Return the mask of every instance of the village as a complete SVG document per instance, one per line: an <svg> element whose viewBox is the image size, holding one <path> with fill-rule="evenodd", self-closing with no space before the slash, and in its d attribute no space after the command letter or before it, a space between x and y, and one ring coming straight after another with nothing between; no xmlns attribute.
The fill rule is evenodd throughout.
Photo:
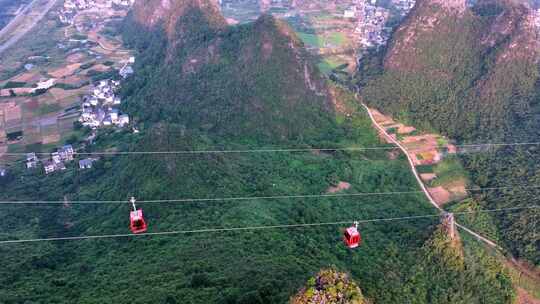
<svg viewBox="0 0 540 304"><path fill-rule="evenodd" d="M14 155L26 155L26 170L38 169L47 174L65 170L67 165L75 160L78 149L90 144L100 128L131 129L136 132L128 115L121 112L121 100L117 93L122 80L134 73L133 66L135 58L130 51L122 48L122 43L112 24L123 18L134 1L130 0L67 0L61 2L50 11L44 25L33 29L21 42L21 47L17 53L9 50L0 55L0 173L3 177L7 172L3 165L18 160ZM41 31L50 33L47 48L40 52L32 51L37 39L42 39ZM91 158L77 159L80 169L89 169L97 159ZM92 131L90 136L83 136L82 131L75 128L75 122Z"/></svg>
<svg viewBox="0 0 540 304"><path fill-rule="evenodd" d="M0 58L0 98L6 100L0 103L0 164L15 160L7 154L31 152L47 153L56 149L60 156L63 148L58 149L68 138L79 136L74 127L75 121L92 130L91 137L78 139L82 142L95 138L97 131L102 128L130 128L137 133L128 114L121 112L121 100L117 93L121 81L134 73L135 58L130 51L122 48L122 43L111 24L122 20L135 0L67 0L52 9L44 30L53 31L50 42L55 42L44 52L5 53ZM253 20L262 12L271 13L287 20L296 30L308 49L321 58L319 67L323 73L331 73L337 66L345 66L352 73L363 50L380 47L387 42L391 29L387 26L389 18L404 17L414 4L414 0L391 0L392 9L379 5L376 0L345 0L323 1L281 0L219 0L229 23L234 24ZM62 170L69 161L52 155L40 161L32 155L27 155L28 170L42 165L46 174ZM41 37L40 28L36 29L27 36L29 46L32 38ZM91 167L92 160L86 159L83 168Z"/></svg>
<svg viewBox="0 0 540 304"><path fill-rule="evenodd" d="M25 151L38 145L44 150L54 150L73 130L73 123L78 122L83 126L93 130L89 140L94 139L99 128L121 128L132 127L129 115L121 112L121 100L117 93L121 80L133 74L134 56L127 50L122 49L122 42L108 33L107 23L123 18L135 0L66 0L53 12L61 26L57 30L59 38L53 50L45 54L33 54L19 64L23 67L18 74L0 82L0 98L11 98L0 106L0 141L0 153ZM354 71L358 59L363 51L383 46L387 42L392 28L388 26L390 18L402 18L415 5L415 0L392 0L389 6L380 5L377 0L344 0L322 1L282 0L218 0L230 24L252 21L261 13L271 13L285 19L295 28L308 49L321 57L320 68L323 73L329 73L338 66L346 66L350 72ZM46 174L62 170L72 160L61 155L74 155L63 151L75 151L72 145L67 145L50 154L47 158L39 161L36 155L27 154L27 169L33 169L41 165ZM50 62L55 53L60 53L65 63L59 66L47 64L45 68L39 69L43 62ZM85 159L81 169L90 167L94 159ZM28 110L35 113L33 117L26 114Z"/></svg>
<svg viewBox="0 0 540 304"><path fill-rule="evenodd" d="M57 171L62 171L67 169L66 164L74 161L75 151L72 145L65 145L64 147L58 148L56 152L52 152L48 158L40 160L35 152L27 153L26 156L26 168L30 170L38 168L41 164L43 168L46 175ZM85 169L91 169L93 162L97 161L97 158L86 158L78 161L79 168L82 170Z"/></svg>
<svg viewBox="0 0 540 304"><path fill-rule="evenodd" d="M86 96L83 98L82 109L82 113L79 119L83 126L89 127L93 129L96 129L102 126L104 127L113 125L122 128L129 124L129 115L120 113L120 111L117 107L122 103L119 97L114 94L119 85L119 81L111 80L103 80L94 88L92 96Z"/></svg>
<svg viewBox="0 0 540 304"><path fill-rule="evenodd" d="M221 9L230 24L244 23L254 21L261 13L270 13L279 18L286 20L297 32L309 51L320 58L319 69L326 74L330 74L335 68L345 67L347 72L351 73L355 71L358 60L364 53L373 49L377 49L386 44L395 25L406 16L415 4L415 0L394 0L388 1L366 0L334 0L330 1L310 0L220 0Z"/></svg>

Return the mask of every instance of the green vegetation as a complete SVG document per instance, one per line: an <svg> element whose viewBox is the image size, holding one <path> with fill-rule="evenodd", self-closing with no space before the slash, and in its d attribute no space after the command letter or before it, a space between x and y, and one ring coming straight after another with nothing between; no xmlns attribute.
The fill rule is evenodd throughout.
<svg viewBox="0 0 540 304"><path fill-rule="evenodd" d="M539 177L539 164L540 154L536 148L520 149L508 148L489 153L467 155L463 157L466 169L471 173L472 180L476 182L480 187L511 187L506 189L484 193L479 198L479 202L483 208L504 208L534 205L540 192L537 188L529 188L535 185ZM537 264L540 259L540 254L538 250L537 225L540 209L530 209L499 214L494 221L500 229L500 237L513 255L527 259Z"/></svg>
<svg viewBox="0 0 540 304"><path fill-rule="evenodd" d="M433 180L432 186L446 185L450 184L454 182L464 181L466 186L468 182L468 174L461 164L459 159L456 157L447 157L443 160L432 167L433 171L431 172L436 174L437 178Z"/></svg>
<svg viewBox="0 0 540 304"><path fill-rule="evenodd" d="M512 303L511 285L497 263L475 250L459 255L441 233L434 234L438 220L436 216L412 221L372 222L360 224L364 244L356 250L347 249L341 242L342 229L348 224L298 228L189 233L164 236L150 236L1 245L0 286L10 286L0 291L0 303L285 303L313 273L333 265L361 284L364 297L376 303L493 303ZM369 118L350 92L325 83L300 47L298 38L284 25L267 16L254 23L233 28L215 27L220 16L211 16L195 7L205 2L191 2L175 1L180 6L177 27L167 37L159 27L145 32L131 15L124 28L125 39L138 50L135 75L127 80L122 92L128 112L143 123L139 134L111 129L100 131L95 145L87 146L85 152L114 150L139 151L240 150L292 147L372 147L381 145ZM63 205L2 206L0 240L126 233L130 204L69 204L81 200L125 200L133 195L140 200L194 198L251 197L303 194L324 194L337 180L351 183L350 193L369 192L412 191L419 189L403 155L390 162L385 151L363 151L199 154L103 155L91 170L79 170L71 163L66 171L44 176L42 170L26 170L21 162L9 168L14 178L0 179L0 200L44 200L67 201ZM149 232L157 232L306 223L341 222L388 217L437 214L420 193L399 196L325 197L316 198L231 200L157 204L141 202L149 225ZM337 98L347 115L333 109L329 92ZM135 9L149 10L162 1L152 0ZM456 254L463 259L460 268L449 268ZM203 56L211 46L215 55Z"/></svg>
<svg viewBox="0 0 540 304"><path fill-rule="evenodd" d="M500 235L496 227L493 216L487 213L470 213L472 214L459 215L459 221L464 225L480 233L484 236L496 242L500 240ZM471 212L478 211L482 210L481 204L478 203L472 199L467 199L450 207L451 212L459 213L462 212Z"/></svg>
<svg viewBox="0 0 540 304"><path fill-rule="evenodd" d="M306 45L319 48L324 46L324 42L317 34L313 34L303 33L299 32L298 35Z"/></svg>
<svg viewBox="0 0 540 304"><path fill-rule="evenodd" d="M347 42L346 36L340 32L333 32L325 36L321 36L317 34L313 34L309 33L299 32L298 35L303 42L307 45L314 47L320 48L325 47L326 44L329 43L335 46L340 46Z"/></svg>
<svg viewBox="0 0 540 304"><path fill-rule="evenodd" d="M56 58L64 58L64 51L57 48L56 45L59 40L63 38L63 31L59 31L60 27L55 20L44 20L39 24L41 25L35 27L18 42L16 48L11 48L7 50L0 55L0 60L2 60L3 67L0 71L0 80L6 80L24 71L24 65L28 60L29 57L36 56L41 56L46 53L53 60ZM5 68L6 63L10 64Z"/></svg>
<svg viewBox="0 0 540 304"><path fill-rule="evenodd" d="M302 289L290 302L292 304L325 303L348 304L361 304L365 303L361 290L354 281L351 280L347 274L338 272L334 269L322 269L316 276L309 279L306 288Z"/></svg>
<svg viewBox="0 0 540 304"><path fill-rule="evenodd" d="M84 81L77 85L76 85L65 83L57 83L53 86L56 88L59 88L65 90L75 90L85 86L89 84L89 82L88 81Z"/></svg>
<svg viewBox="0 0 540 304"><path fill-rule="evenodd" d="M343 65L342 61L339 61L339 59L327 58L323 58L317 65L321 73L328 75L329 74L335 69L337 69Z"/></svg>
<svg viewBox="0 0 540 304"><path fill-rule="evenodd" d="M326 96L325 79L308 63L309 55L301 46L300 41L286 24L269 16L264 16L254 23L225 29L215 33L210 26L202 26L206 17L195 12L185 22L197 24L198 30L192 33L177 32L187 43L171 50L162 40L163 36L154 34L150 41L156 45L143 53L135 65L136 75L122 90L128 96L126 110L135 115L135 119L152 122L177 122L189 129L194 129L226 137L239 135L247 141L281 143L283 139L296 140L301 144L324 143L331 145L340 134L332 127L333 111ZM198 58L201 47L215 47L214 58L208 59L212 64L205 62L193 64L190 58ZM144 29L133 28L126 31L139 39ZM126 35L125 40L132 44L143 43ZM160 59L169 56L175 59L171 62L160 62ZM298 55L289 47L292 42L297 47ZM163 87L163 83L175 83L174 87ZM148 109L147 103L159 105ZM271 46L266 50L255 45ZM322 127L328 132L320 132Z"/></svg>
<svg viewBox="0 0 540 304"><path fill-rule="evenodd" d="M101 80L110 79L119 79L120 77L117 70L114 69L110 69L106 71L89 70L86 75L91 78L92 82L97 82Z"/></svg>
<svg viewBox="0 0 540 304"><path fill-rule="evenodd" d="M77 33L73 35L72 34L71 39L80 40L87 40L89 36L85 35L78 33Z"/></svg>
<svg viewBox="0 0 540 304"><path fill-rule="evenodd" d="M337 65L336 63L329 60L323 60L317 64L318 69L324 74L330 74L332 71Z"/></svg>
<svg viewBox="0 0 540 304"><path fill-rule="evenodd" d="M87 69L95 65L96 63L95 61L91 61L81 65L80 68L84 70L85 69Z"/></svg>
<svg viewBox="0 0 540 304"><path fill-rule="evenodd" d="M540 110L538 101L540 77L537 67L537 55L531 46L536 39L523 22L528 11L522 4L506 1L495 7L483 2L462 14L456 14L436 6L431 6L427 0L397 29L386 53L370 54L361 65L357 81L367 102L400 119L408 120L421 129L434 130L459 141L476 143L497 142L533 142L537 140L537 130L540 125L535 117ZM537 164L540 160L540 154L533 148L521 147L460 156L460 160L471 176L471 182L482 187L533 185L540 177ZM538 265L540 261L538 242L535 238L534 217L538 217L538 211L522 211L512 215L499 214L495 220L505 246L514 256L525 258ZM492 209L528 205L534 200L537 190L519 189L509 192L478 193L475 198L483 207ZM420 30L417 26L421 19L435 14L439 16L434 29ZM443 168L449 179L460 174L461 168ZM516 23L515 29L503 33L494 29ZM491 43L478 43L488 36ZM501 15L496 14L502 9L505 13Z"/></svg>
<svg viewBox="0 0 540 304"><path fill-rule="evenodd" d="M55 103L50 104L48 103L43 103L45 104L41 104L35 111L36 115L40 115L39 116L57 112L61 110L62 110L62 108L59 104Z"/></svg>
<svg viewBox="0 0 540 304"><path fill-rule="evenodd" d="M327 41L336 46L341 46L347 42L347 38L346 38L345 34L344 34L340 32L333 32L329 34L327 38Z"/></svg>
<svg viewBox="0 0 540 304"><path fill-rule="evenodd" d="M3 87L4 89L17 88L25 87L27 84L26 82L22 82L8 81Z"/></svg>

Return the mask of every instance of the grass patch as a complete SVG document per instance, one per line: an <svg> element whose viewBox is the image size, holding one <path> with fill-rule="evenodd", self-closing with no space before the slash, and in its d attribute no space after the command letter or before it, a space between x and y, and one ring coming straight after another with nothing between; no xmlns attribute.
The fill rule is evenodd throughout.
<svg viewBox="0 0 540 304"><path fill-rule="evenodd" d="M325 58L317 64L320 71L324 74L330 74L334 69L338 68L341 64L341 63L334 59L330 58Z"/></svg>
<svg viewBox="0 0 540 304"><path fill-rule="evenodd" d="M25 87L27 83L25 82L8 81L4 86L4 89L19 88Z"/></svg>
<svg viewBox="0 0 540 304"><path fill-rule="evenodd" d="M306 45L319 48L325 47L326 44L331 44L335 46L341 46L347 42L347 38L343 33L337 32L333 32L325 37L316 34L312 34L304 32L298 32L298 34L301 39Z"/></svg>
<svg viewBox="0 0 540 304"><path fill-rule="evenodd" d="M324 44L323 40L317 35L315 34L311 34L300 32L298 34L301 39L306 45L319 48L323 46Z"/></svg>
<svg viewBox="0 0 540 304"><path fill-rule="evenodd" d="M432 173L434 173L434 165L419 165L421 166L416 166L416 168L419 174Z"/></svg>
<svg viewBox="0 0 540 304"><path fill-rule="evenodd" d="M388 128L387 131L388 134L397 134L398 130L398 128L396 127L391 127L393 128Z"/></svg>
<svg viewBox="0 0 540 304"><path fill-rule="evenodd" d="M44 115L60 111L62 108L61 106L55 103L53 104L45 104L41 105L36 109L35 113L38 115Z"/></svg>
<svg viewBox="0 0 540 304"><path fill-rule="evenodd" d="M20 143L15 143L17 144L12 144L8 145L8 153L23 153L25 152L24 149L25 146L24 145Z"/></svg>
<svg viewBox="0 0 540 304"><path fill-rule="evenodd" d="M441 147L445 146L449 144L448 140L442 137L438 137L440 138L437 138L437 143L439 147Z"/></svg>
<svg viewBox="0 0 540 304"><path fill-rule="evenodd" d="M340 32L333 32L329 34L326 40L328 42L336 46L341 46L347 43L347 38L345 34Z"/></svg>
<svg viewBox="0 0 540 304"><path fill-rule="evenodd" d="M438 164L434 165L433 170L437 177L433 182L433 186L438 186L447 184L451 183L455 181L465 179L468 183L468 175L466 171L461 164L457 158L453 157L448 157Z"/></svg>

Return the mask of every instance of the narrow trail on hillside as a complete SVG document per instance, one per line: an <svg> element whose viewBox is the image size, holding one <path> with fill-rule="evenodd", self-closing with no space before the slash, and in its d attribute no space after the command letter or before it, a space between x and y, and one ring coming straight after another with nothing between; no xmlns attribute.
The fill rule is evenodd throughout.
<svg viewBox="0 0 540 304"><path fill-rule="evenodd" d="M406 155L412 172L426 197L427 197L430 203L437 209L442 212L445 211L436 202L420 177L409 152L399 141L390 136L387 132L376 120L369 107L364 102L360 102L367 112L375 128L388 140L400 148L401 151ZM489 247L498 251L505 257L505 264L519 272L526 275L534 280L538 285L538 276L531 276L530 270L526 269L521 265L519 265L514 257L507 257L502 247L493 241L483 236L469 228L461 224L456 221L455 225L475 238L489 246Z"/></svg>
<svg viewBox="0 0 540 304"><path fill-rule="evenodd" d="M388 140L400 148L407 158L412 172L416 179L420 187L431 204L437 209L442 212L444 211L436 202L428 190L421 178L415 166L412 158L410 154L406 148L397 140L390 136L384 128L377 122L372 113L370 108L366 106L362 101L361 104L367 112L373 124L380 133ZM483 242L489 246L502 251L502 247L496 244L496 243L466 227L456 222L456 226L460 228L470 234L477 239Z"/></svg>

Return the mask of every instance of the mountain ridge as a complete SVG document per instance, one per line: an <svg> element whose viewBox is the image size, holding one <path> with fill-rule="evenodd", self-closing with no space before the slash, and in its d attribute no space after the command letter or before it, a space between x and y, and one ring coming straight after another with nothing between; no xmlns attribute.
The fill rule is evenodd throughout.
<svg viewBox="0 0 540 304"><path fill-rule="evenodd" d="M127 101L128 110L146 121L158 121L163 117L183 124L188 128L200 129L216 134L236 136L243 135L254 138L277 138L281 140L320 137L318 129L328 129L335 114L326 82L316 67L311 64L312 59L301 41L287 24L269 15L262 15L255 23L234 27L222 27L221 22L208 22L208 18L222 20L222 17L211 17L218 13L213 10L205 11L207 1L201 0L179 1L169 3L167 7L179 7L162 13L162 2L156 1L159 5L144 6L136 5L133 13L126 23L125 40L139 47L140 57L135 68L143 71L127 84L126 95L146 97ZM147 35L139 35L141 25L137 16L155 16L167 19L163 24L151 19L147 24L152 24ZM149 104L155 105L150 112L145 108ZM166 83L175 83L176 87L162 86ZM154 47L146 47L153 42ZM189 12L188 16L180 15Z"/></svg>
<svg viewBox="0 0 540 304"><path fill-rule="evenodd" d="M386 53L380 55L376 65L371 65L365 76L358 74L361 93L368 104L401 120L408 121L421 129L438 132L461 143L505 143L536 142L540 135L540 80L539 63L540 55L539 32L536 26L539 17L527 4L503 0L484 0L462 12L436 5L432 0L422 1L396 32ZM471 175L473 184L482 187L494 187L529 184L538 178L538 162L540 155L537 148L524 146L493 149L481 154L459 155L462 162ZM519 218L499 215L495 221L501 230L503 243L516 257L524 257L536 264L540 263L540 254L530 249L537 245L531 227L537 214L533 211L522 211ZM537 190L518 190L507 196L504 192L473 196L485 208L504 208L525 205L537 195Z"/></svg>

